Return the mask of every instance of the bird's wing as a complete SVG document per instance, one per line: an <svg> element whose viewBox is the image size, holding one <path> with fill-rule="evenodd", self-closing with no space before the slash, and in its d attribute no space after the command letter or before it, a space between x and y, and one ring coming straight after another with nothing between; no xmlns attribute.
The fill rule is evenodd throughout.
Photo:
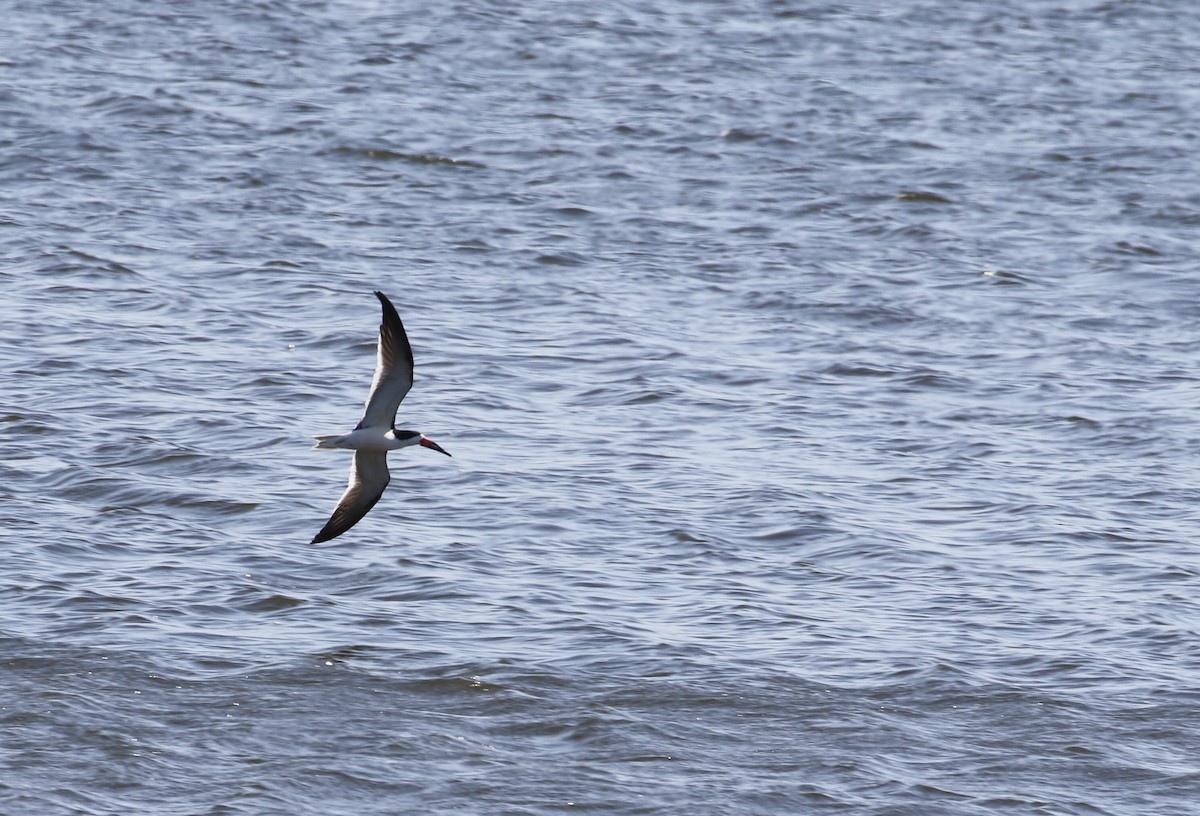
<svg viewBox="0 0 1200 816"><path fill-rule="evenodd" d="M310 543L320 543L335 538L353 527L379 500L390 480L385 451L358 450L355 454L350 473L348 485L329 520Z"/></svg>
<svg viewBox="0 0 1200 816"><path fill-rule="evenodd" d="M412 351L404 327L394 306L382 292L374 291L382 305L383 316L379 334L376 369L370 391L366 401L364 415L357 428L376 427L392 427L398 406L412 386L414 363Z"/></svg>

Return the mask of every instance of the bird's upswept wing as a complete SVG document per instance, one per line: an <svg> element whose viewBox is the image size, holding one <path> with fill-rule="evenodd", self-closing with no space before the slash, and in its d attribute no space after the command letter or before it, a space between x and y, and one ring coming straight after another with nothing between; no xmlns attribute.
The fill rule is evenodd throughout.
<svg viewBox="0 0 1200 816"><path fill-rule="evenodd" d="M331 517L310 543L316 544L335 538L353 527L378 502L390 480L385 451L357 450L350 470L349 483Z"/></svg>
<svg viewBox="0 0 1200 816"><path fill-rule="evenodd" d="M374 291L382 305L383 316L380 328L377 355L377 364L369 395L366 401L364 415L356 428L377 427L392 427L398 407L412 386L414 377L414 363L412 350L403 325L395 307L381 291Z"/></svg>

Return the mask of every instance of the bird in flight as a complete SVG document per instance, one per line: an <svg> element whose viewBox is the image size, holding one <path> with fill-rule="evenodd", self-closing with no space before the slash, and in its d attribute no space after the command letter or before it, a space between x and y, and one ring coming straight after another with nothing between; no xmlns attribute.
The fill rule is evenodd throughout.
<svg viewBox="0 0 1200 816"><path fill-rule="evenodd" d="M329 520L311 541L315 544L330 540L348 531L378 502L390 480L386 456L389 451L417 445L450 455L435 442L416 431L396 429L395 422L397 408L413 385L414 356L404 328L395 307L381 291L374 291L382 306L382 321L379 333L376 369L362 419L353 431L348 434L315 436L317 449L351 449L355 451L348 484Z"/></svg>

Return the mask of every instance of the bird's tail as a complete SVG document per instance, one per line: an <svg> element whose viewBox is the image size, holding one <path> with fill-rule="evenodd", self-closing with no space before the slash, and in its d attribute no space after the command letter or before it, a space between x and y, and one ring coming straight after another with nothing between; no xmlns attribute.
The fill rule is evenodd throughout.
<svg viewBox="0 0 1200 816"><path fill-rule="evenodd" d="M318 435L313 437L317 442L313 449L336 449L342 447L339 443L344 439L345 434L335 434L331 435Z"/></svg>

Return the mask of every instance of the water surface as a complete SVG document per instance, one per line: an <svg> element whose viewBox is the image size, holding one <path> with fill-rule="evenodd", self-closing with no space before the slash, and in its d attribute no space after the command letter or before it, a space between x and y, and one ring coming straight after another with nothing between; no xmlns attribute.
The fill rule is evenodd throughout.
<svg viewBox="0 0 1200 816"><path fill-rule="evenodd" d="M601 4L263 2L223 7L184 2L11 3L0 58L0 338L4 576L0 583L0 812L51 814L601 813L1184 816L1200 796L1197 633L1198 265L1194 46L1200 22L1179 3L858 4L641 1ZM311 450L308 435L352 428L370 379L378 314L373 288L396 301L415 347L418 379L399 420L434 437L455 457L394 453L392 487L366 520L331 544L308 546L344 487L348 455Z"/></svg>

